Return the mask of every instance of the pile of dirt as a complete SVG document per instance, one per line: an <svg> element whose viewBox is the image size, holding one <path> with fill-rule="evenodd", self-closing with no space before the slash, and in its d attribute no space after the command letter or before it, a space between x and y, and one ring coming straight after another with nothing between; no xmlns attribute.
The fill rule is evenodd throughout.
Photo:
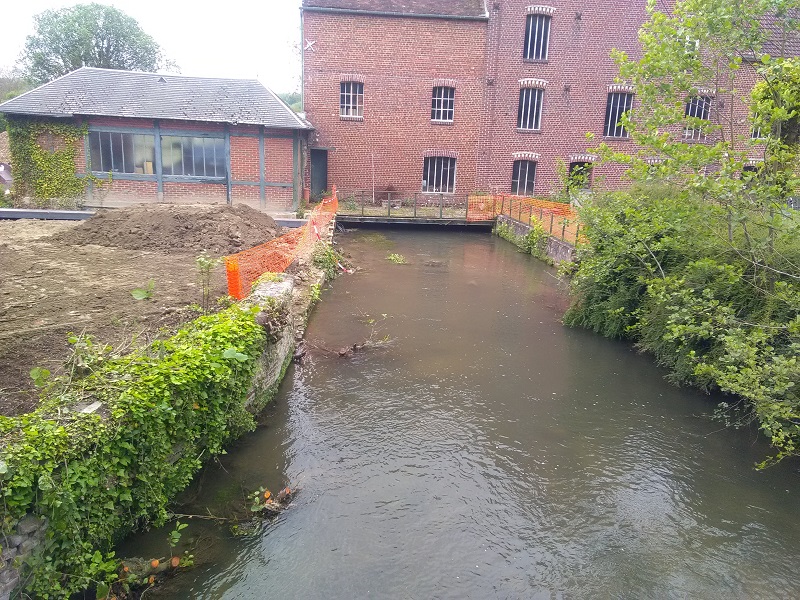
<svg viewBox="0 0 800 600"><path fill-rule="evenodd" d="M283 230L270 216L245 205L194 205L148 204L101 211L81 224L53 236L52 242L79 245L92 244L134 250L147 250L177 253L198 254L204 250L215 256L228 255L266 242L282 234Z"/></svg>

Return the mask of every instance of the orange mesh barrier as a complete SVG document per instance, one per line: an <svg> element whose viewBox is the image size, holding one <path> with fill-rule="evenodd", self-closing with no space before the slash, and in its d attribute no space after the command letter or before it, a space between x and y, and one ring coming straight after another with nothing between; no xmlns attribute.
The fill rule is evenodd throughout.
<svg viewBox="0 0 800 600"><path fill-rule="evenodd" d="M580 228L577 213L567 204L527 197L503 195L470 195L468 199L467 221L491 220L500 215L506 215L520 222L531 225L538 220L544 228L550 235L574 244L579 240Z"/></svg>
<svg viewBox="0 0 800 600"><path fill-rule="evenodd" d="M279 273L284 272L298 256L310 255L315 243L321 239L329 224L335 216L338 206L335 185L332 194L313 209L306 224L268 242L226 257L225 261L229 295L238 300L245 298L249 294L254 282L266 272Z"/></svg>

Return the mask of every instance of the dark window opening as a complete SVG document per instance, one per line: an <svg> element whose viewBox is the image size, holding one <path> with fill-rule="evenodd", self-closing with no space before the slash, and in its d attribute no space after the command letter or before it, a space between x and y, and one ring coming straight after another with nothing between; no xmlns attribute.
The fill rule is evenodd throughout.
<svg viewBox="0 0 800 600"><path fill-rule="evenodd" d="M422 190L424 192L429 192L454 193L455 187L456 159L449 157L426 157L424 160Z"/></svg>
<svg viewBox="0 0 800 600"><path fill-rule="evenodd" d="M363 110L364 98L363 83L359 82L340 82L340 116L349 117L363 117Z"/></svg>
<svg viewBox="0 0 800 600"><path fill-rule="evenodd" d="M709 121L710 117L711 103L711 97L707 96L696 96L689 99L686 104L685 115L686 119ZM705 126L695 121L685 126L683 135L684 139L697 140L705 140L706 136Z"/></svg>
<svg viewBox="0 0 800 600"><path fill-rule="evenodd" d="M518 120L517 125L519 129L534 130L540 130L541 126L541 118L544 90L536 88L524 88L520 90L518 110Z"/></svg>
<svg viewBox="0 0 800 600"><path fill-rule="evenodd" d="M631 110L633 103L633 93L621 93L615 92L608 95L604 134L606 137L625 138L629 137L628 131L620 122L624 114Z"/></svg>
<svg viewBox="0 0 800 600"><path fill-rule="evenodd" d="M454 104L455 88L442 86L433 87L432 99L431 120L436 121L453 121L454 117Z"/></svg>
<svg viewBox="0 0 800 600"><path fill-rule="evenodd" d="M569 166L569 177L568 181L570 189L589 189L591 185L593 166L591 162L579 161L571 162Z"/></svg>
<svg viewBox="0 0 800 600"><path fill-rule="evenodd" d="M512 189L511 193L515 195L526 196L533 196L535 188L535 179L537 162L524 160L519 160L513 162Z"/></svg>
<svg viewBox="0 0 800 600"><path fill-rule="evenodd" d="M523 56L527 60L548 60L548 55L551 19L550 15L536 14L527 15Z"/></svg>
<svg viewBox="0 0 800 600"><path fill-rule="evenodd" d="M153 174L155 157L154 144L154 136L128 133L96 132L90 132L88 136L90 153L91 170L95 172L110 172L136 174Z"/></svg>
<svg viewBox="0 0 800 600"><path fill-rule="evenodd" d="M163 136L161 140L162 170L164 175L174 175L221 178L226 176L226 165L224 138Z"/></svg>

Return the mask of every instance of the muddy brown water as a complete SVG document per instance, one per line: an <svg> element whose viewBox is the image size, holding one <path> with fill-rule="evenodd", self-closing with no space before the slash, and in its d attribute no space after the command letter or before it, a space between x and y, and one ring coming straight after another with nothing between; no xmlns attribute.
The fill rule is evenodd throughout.
<svg viewBox="0 0 800 600"><path fill-rule="evenodd" d="M228 527L193 520L181 543L193 546L199 565L152 592L161 598L417 598L800 598L800 536L798 463L789 461L759 473L753 466L768 450L752 431L727 429L708 418L717 398L667 384L663 371L628 346L559 324L566 299L552 270L500 240L483 234L361 231L339 238L363 271L336 279L313 314L306 337L319 347L335 349L368 338L390 341L345 360L314 348L305 364L291 369L269 414L266 426L237 443L219 463L208 467L192 491L196 499L180 510L215 515L261 484L277 490L285 481L302 488L289 510L247 535L234 535ZM164 555L168 528L129 539L120 554ZM403 254L410 264L396 266L384 259L388 253Z"/></svg>

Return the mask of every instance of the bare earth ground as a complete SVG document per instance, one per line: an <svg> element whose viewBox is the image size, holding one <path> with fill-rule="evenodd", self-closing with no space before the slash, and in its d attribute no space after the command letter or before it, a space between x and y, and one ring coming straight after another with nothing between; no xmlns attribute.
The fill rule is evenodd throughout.
<svg viewBox="0 0 800 600"><path fill-rule="evenodd" d="M195 259L203 249L214 258L262 243L282 233L271 217L247 207L148 205L102 212L86 222L27 221L0 221L0 414L13 415L31 410L37 403L37 393L29 372L34 367L43 367L57 375L69 354L68 333L87 334L98 342L116 347L145 342L168 333L181 323L196 317L198 313L187 306L202 303L202 289ZM216 266L211 277L212 299L226 295L224 266ZM137 300L130 293L136 288L146 288L151 279L154 285L151 299Z"/></svg>

